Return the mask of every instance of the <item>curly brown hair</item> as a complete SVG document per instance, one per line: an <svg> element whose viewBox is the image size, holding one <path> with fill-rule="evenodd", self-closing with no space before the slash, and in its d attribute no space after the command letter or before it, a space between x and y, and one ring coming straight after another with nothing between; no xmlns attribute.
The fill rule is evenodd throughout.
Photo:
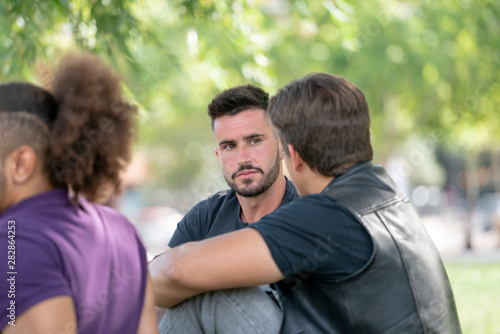
<svg viewBox="0 0 500 334"><path fill-rule="evenodd" d="M10 112L24 111L36 115L45 121L50 130L45 156L40 157L45 163L49 177L54 186L71 188L77 200L79 194L83 194L89 201L103 201L112 193L120 191L120 174L131 159L131 145L136 133L136 120L137 108L126 102L123 96L120 79L98 56L87 54L82 55L70 54L63 59L54 74L54 81L51 85L51 94L45 90L40 94L40 88L26 83L0 85L0 110ZM13 89L16 99L8 98L4 93ZM52 117L52 105L56 102L56 117ZM20 107L18 103L20 96L25 100L24 105ZM16 137L22 137L23 133L16 133Z"/></svg>

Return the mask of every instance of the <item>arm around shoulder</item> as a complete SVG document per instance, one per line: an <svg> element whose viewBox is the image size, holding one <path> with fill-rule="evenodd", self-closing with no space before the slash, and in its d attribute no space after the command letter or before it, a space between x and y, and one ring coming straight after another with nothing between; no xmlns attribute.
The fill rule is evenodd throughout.
<svg viewBox="0 0 500 334"><path fill-rule="evenodd" d="M175 230L168 244L168 246L172 248L191 241L201 240L205 239L208 231L208 225L211 220L209 217L210 209L209 201L206 199L198 203L185 214L183 218L179 221Z"/></svg>

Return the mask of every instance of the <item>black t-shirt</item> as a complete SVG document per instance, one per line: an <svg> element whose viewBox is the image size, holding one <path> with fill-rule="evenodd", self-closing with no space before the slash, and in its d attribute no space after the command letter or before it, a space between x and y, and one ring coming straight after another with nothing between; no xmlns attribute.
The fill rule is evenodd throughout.
<svg viewBox="0 0 500 334"><path fill-rule="evenodd" d="M174 247L190 241L197 241L241 229L249 225L241 221L240 216L241 207L234 191L229 189L217 193L202 201L195 205L184 217L178 224L176 229L169 243L169 247ZM297 191L291 181L287 180L285 192L280 206L288 203L298 197Z"/></svg>
<svg viewBox="0 0 500 334"><path fill-rule="evenodd" d="M285 206L281 207L250 226L258 231L264 238L271 252L273 258L286 279L296 276L327 281L334 281L348 276L356 272L364 266L369 260L373 251L373 243L369 234L348 208L325 194L314 194L302 197Z"/></svg>

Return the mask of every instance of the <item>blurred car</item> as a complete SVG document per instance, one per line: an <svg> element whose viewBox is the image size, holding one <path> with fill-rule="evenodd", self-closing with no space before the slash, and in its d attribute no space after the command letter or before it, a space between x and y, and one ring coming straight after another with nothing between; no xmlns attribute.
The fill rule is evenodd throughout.
<svg viewBox="0 0 500 334"><path fill-rule="evenodd" d="M476 219L480 226L483 231L489 231L493 229L497 229L500 234L500 193L496 192L491 193L485 193L480 196L477 201L475 207L474 212Z"/></svg>

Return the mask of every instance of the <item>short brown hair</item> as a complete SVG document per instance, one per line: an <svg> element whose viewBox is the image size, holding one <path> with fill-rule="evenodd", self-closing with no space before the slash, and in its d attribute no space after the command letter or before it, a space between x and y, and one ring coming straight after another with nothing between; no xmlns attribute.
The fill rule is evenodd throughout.
<svg viewBox="0 0 500 334"><path fill-rule="evenodd" d="M291 144L309 166L325 176L339 176L345 173L350 164L372 160L373 152L370 140L370 120L369 109L364 94L353 84L344 78L324 73L313 73L292 82L281 88L271 100L269 106L269 114L272 122L278 130L286 153L288 154L287 144Z"/></svg>
<svg viewBox="0 0 500 334"><path fill-rule="evenodd" d="M222 116L231 115L235 115L245 110L254 109L261 109L266 113L269 102L269 94L260 88L249 84L228 89L217 95L208 106L208 114L211 118L212 131L214 127L215 119Z"/></svg>
<svg viewBox="0 0 500 334"><path fill-rule="evenodd" d="M3 162L7 155L16 149L24 145L27 145L33 148L37 156L45 158L47 153L49 138L49 126L39 117L31 113L22 111L12 112L0 111L0 160Z"/></svg>

